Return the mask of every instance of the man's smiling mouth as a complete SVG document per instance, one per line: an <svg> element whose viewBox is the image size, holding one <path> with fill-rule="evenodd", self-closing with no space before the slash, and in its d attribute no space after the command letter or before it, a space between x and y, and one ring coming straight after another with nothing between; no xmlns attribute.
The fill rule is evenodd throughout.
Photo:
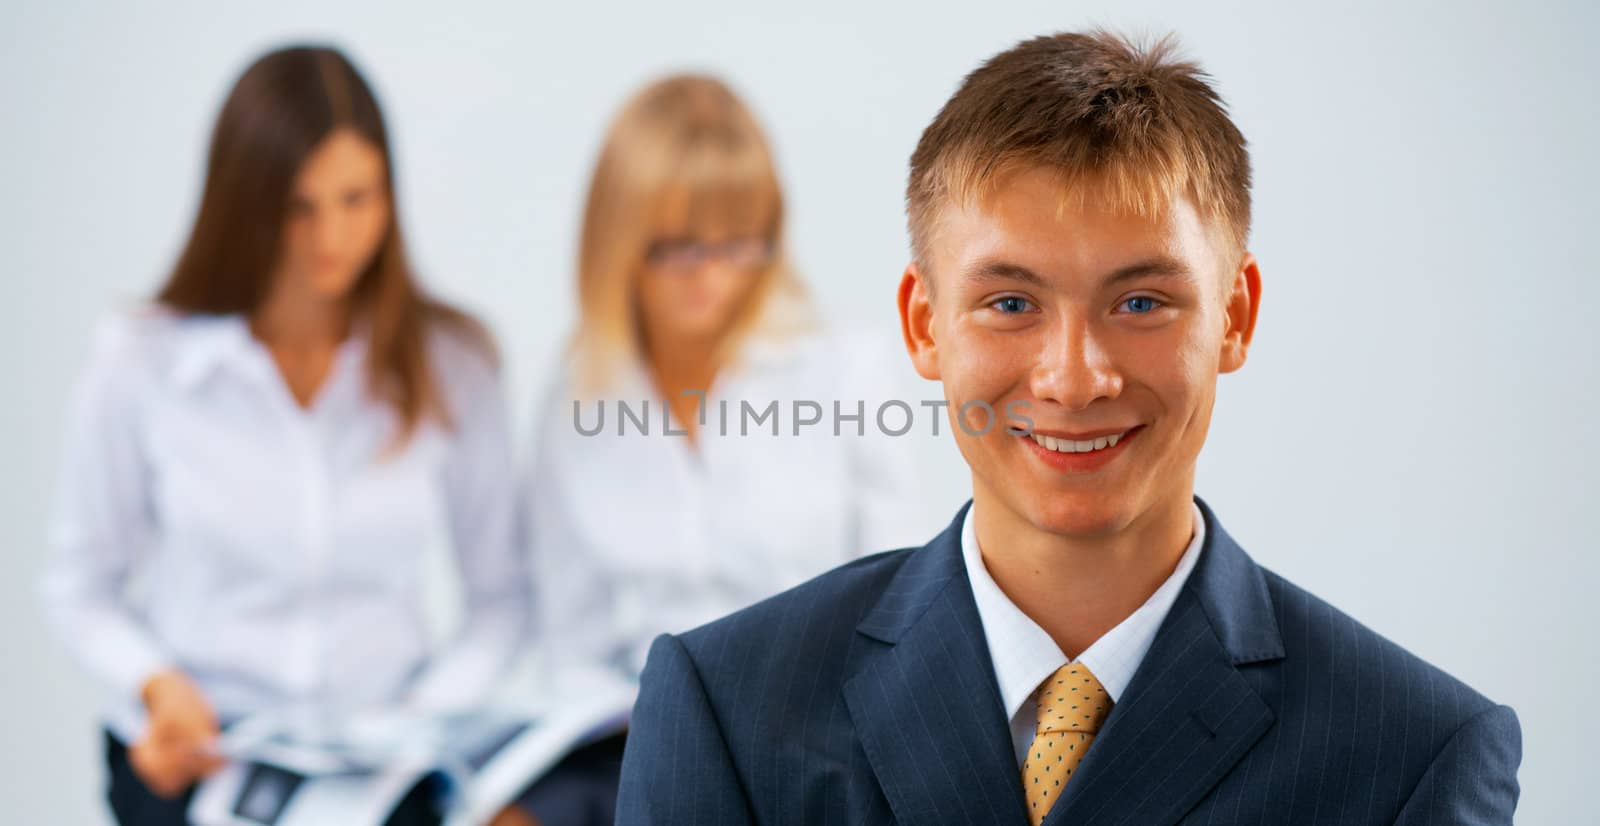
<svg viewBox="0 0 1600 826"><path fill-rule="evenodd" d="M1051 435L1035 432L1029 434L1033 441L1045 449L1061 453L1087 453L1112 447L1130 434L1140 429L1143 425L1122 430L1098 433Z"/></svg>

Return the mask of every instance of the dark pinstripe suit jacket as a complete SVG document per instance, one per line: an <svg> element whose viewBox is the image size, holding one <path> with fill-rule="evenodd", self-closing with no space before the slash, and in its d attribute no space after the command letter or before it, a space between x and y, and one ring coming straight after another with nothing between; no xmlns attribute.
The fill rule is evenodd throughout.
<svg viewBox="0 0 1600 826"><path fill-rule="evenodd" d="M958 519L927 546L864 558L744 611L684 635L659 637L650 654L625 751L618 824L1027 824L1019 775L984 636L961 558ZM1045 824L1295 824L1509 824L1516 803L1521 745L1517 716L1252 561L1200 502L1209 529L1202 555L1141 665Z"/></svg>

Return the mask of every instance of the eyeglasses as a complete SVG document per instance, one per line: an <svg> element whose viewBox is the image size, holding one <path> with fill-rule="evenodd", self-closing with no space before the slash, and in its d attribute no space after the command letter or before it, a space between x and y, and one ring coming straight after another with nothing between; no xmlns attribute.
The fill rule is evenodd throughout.
<svg viewBox="0 0 1600 826"><path fill-rule="evenodd" d="M670 272L690 272L715 259L737 269L752 269L771 261L775 251L775 242L765 238L741 238L718 243L712 243L689 239L666 239L653 242L647 250L646 259L651 266Z"/></svg>

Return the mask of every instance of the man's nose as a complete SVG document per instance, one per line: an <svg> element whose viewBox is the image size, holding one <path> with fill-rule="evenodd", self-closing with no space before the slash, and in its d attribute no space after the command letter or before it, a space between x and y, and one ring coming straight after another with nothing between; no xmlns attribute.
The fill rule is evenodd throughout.
<svg viewBox="0 0 1600 826"><path fill-rule="evenodd" d="M1072 411L1084 410L1097 400L1115 398L1121 393L1123 382L1110 350L1095 327L1080 314L1069 314L1051 331L1031 376L1031 389L1034 396L1042 401L1053 401Z"/></svg>

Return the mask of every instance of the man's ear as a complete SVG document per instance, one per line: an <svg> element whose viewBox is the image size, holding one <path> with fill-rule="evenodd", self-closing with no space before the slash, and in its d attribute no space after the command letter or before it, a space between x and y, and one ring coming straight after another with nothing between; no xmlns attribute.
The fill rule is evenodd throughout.
<svg viewBox="0 0 1600 826"><path fill-rule="evenodd" d="M1231 286L1225 296L1225 327L1219 361L1219 372L1226 373L1235 371L1244 365L1257 318L1261 295L1261 286L1259 266L1253 254L1246 251L1234 274Z"/></svg>
<svg viewBox="0 0 1600 826"><path fill-rule="evenodd" d="M929 380L939 380L937 348L933 333L930 285L927 281L927 275L919 269L917 263L911 262L903 273L897 297L904 341L916 371L923 378Z"/></svg>

